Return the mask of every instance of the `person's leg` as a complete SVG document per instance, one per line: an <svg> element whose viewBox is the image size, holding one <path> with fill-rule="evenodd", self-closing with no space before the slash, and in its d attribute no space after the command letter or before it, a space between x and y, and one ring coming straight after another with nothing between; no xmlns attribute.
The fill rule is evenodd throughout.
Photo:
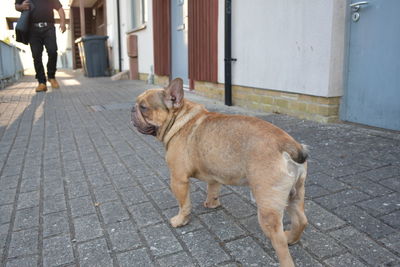
<svg viewBox="0 0 400 267"><path fill-rule="evenodd" d="M36 78L40 84L46 84L46 78L43 65L42 63L43 41L41 34L41 32L37 29L33 28L32 27L29 41L33 58L35 71L36 73Z"/></svg>
<svg viewBox="0 0 400 267"><path fill-rule="evenodd" d="M48 56L47 71L47 75L48 79L54 79L55 77L57 61L57 46L55 28L56 27L52 26L45 31L44 36L44 45L45 45Z"/></svg>

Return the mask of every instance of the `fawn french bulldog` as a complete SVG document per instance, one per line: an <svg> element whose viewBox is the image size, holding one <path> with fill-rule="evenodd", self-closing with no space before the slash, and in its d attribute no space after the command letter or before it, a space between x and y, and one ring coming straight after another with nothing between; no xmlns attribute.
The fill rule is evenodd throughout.
<svg viewBox="0 0 400 267"><path fill-rule="evenodd" d="M165 145L166 151L166 159L171 175L171 189L179 204L179 213L169 221L174 228L188 224L191 210L189 177L197 178L208 183L207 190L207 197L204 203L204 207L215 208L219 206L219 193L221 184L230 185L249 185L256 202L259 223L263 231L270 239L279 259L281 266L295 266L287 245L296 243L300 238L307 224L307 219L304 213L304 185L306 177L308 153L306 147L295 141L291 136L281 129L263 120L253 117L221 114L207 111L202 105L184 99L183 82L180 78L173 80L165 89L149 89L137 97L135 105L132 110L132 122L139 132L144 134L153 135ZM291 229L284 232L282 220L285 208L288 212L291 220Z"/></svg>

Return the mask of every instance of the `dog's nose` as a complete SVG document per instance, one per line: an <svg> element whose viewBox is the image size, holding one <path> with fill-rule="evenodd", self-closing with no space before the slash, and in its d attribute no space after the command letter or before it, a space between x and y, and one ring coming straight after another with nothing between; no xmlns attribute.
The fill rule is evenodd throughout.
<svg viewBox="0 0 400 267"><path fill-rule="evenodd" d="M136 110L136 105L134 105L131 110L131 112L135 112Z"/></svg>

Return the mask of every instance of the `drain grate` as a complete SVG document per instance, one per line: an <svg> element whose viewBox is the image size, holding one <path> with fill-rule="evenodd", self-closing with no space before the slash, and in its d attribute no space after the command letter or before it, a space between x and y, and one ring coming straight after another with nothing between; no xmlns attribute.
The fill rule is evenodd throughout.
<svg viewBox="0 0 400 267"><path fill-rule="evenodd" d="M130 102L126 103L113 103L101 105L93 105L89 106L90 109L95 112L101 111L120 110L129 110L132 108L133 104Z"/></svg>

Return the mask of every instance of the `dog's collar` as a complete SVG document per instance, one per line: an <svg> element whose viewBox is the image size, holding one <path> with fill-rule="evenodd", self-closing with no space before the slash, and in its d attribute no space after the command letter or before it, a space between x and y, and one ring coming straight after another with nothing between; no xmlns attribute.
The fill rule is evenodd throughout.
<svg viewBox="0 0 400 267"><path fill-rule="evenodd" d="M159 134L158 139L164 143L165 147L168 147L169 142L172 138L183 126L197 115L204 109L203 105L195 105L189 109L185 109L182 113L182 111L177 114L177 115L171 112L168 125L163 129L160 132L160 136Z"/></svg>

